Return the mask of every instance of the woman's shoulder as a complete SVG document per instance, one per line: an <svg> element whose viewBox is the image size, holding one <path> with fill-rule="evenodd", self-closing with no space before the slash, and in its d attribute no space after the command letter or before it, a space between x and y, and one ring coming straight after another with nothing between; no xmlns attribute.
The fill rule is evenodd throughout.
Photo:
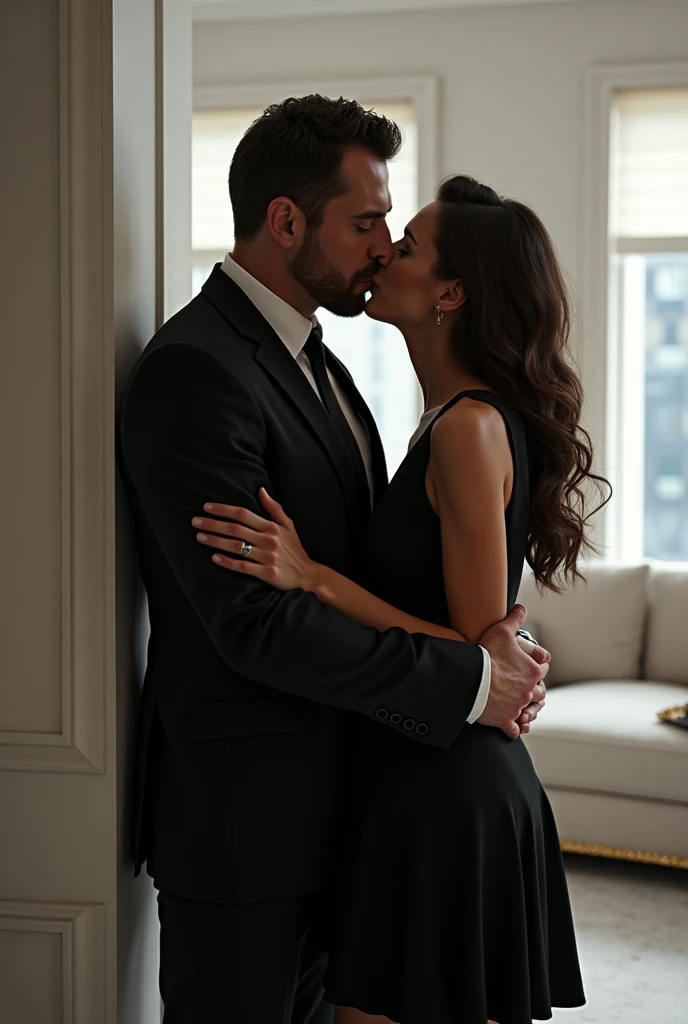
<svg viewBox="0 0 688 1024"><path fill-rule="evenodd" d="M488 487L509 477L512 470L512 455L506 423L499 409L488 402L466 395L443 413L433 424L428 467L430 478L440 486L455 486L458 480L483 481Z"/></svg>
<svg viewBox="0 0 688 1024"><path fill-rule="evenodd" d="M450 445L454 448L457 444L470 449L477 444L491 446L502 439L508 441L502 402L494 392L483 392L494 396L499 408L489 401L466 394L438 416L432 426L432 437L433 445L442 447Z"/></svg>

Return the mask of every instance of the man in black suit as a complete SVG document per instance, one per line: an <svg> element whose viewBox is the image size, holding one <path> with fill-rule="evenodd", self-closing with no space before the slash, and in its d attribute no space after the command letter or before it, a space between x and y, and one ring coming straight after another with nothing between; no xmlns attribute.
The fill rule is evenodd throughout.
<svg viewBox="0 0 688 1024"><path fill-rule="evenodd" d="M398 126L352 102L314 96L273 106L251 126L236 151L229 178L237 244L192 301L160 329L137 361L121 403L118 432L120 463L133 508L143 577L148 595L151 631L142 703L135 871L145 862L157 888L161 926L161 986L166 1024L324 1024L332 1015L320 996L325 957L308 947L307 937L341 845L349 762L357 714L380 720L380 728L400 729L413 741L448 749L466 721L479 720L514 735L527 730L542 703L548 655L539 648L528 658L514 640L522 611L487 632L481 647L392 630L382 633L356 624L299 589L283 593L251 578L219 569L196 540L191 522L208 499L261 511L256 497L261 486L283 504L311 557L355 578L362 531L387 482L382 447L371 415L344 366L324 346L314 312L320 304L345 317L361 313L371 278L393 255L385 217L390 207L386 163L401 146Z"/></svg>

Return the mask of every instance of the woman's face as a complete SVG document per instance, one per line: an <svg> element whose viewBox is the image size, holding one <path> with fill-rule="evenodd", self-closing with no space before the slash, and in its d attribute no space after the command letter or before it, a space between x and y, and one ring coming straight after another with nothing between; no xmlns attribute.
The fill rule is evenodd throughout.
<svg viewBox="0 0 688 1024"><path fill-rule="evenodd" d="M436 234L440 203L434 202L420 210L407 226L404 238L394 244L394 255L392 261L375 276L370 298L365 307L366 314L371 318L392 324L400 329L420 327L437 317L436 305L440 297L453 282L441 282L432 272L438 256L434 241Z"/></svg>

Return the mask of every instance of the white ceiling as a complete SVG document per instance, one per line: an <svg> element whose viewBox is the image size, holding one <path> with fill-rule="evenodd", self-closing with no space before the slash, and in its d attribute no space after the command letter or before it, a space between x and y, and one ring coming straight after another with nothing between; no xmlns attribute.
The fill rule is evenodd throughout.
<svg viewBox="0 0 688 1024"><path fill-rule="evenodd" d="M547 3L580 2L580 0L192 0L193 20L206 22L299 16L306 16L384 12L395 13L399 12L531 3Z"/></svg>

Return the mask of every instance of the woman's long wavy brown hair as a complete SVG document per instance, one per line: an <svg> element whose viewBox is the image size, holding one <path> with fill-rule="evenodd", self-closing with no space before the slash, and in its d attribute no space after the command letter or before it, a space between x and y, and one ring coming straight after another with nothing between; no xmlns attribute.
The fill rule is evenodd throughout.
<svg viewBox="0 0 688 1024"><path fill-rule="evenodd" d="M567 290L550 237L538 216L523 203L500 197L493 189L461 174L443 181L436 194L441 207L436 241L439 257L434 273L441 279L461 278L467 297L459 316L453 340L460 363L506 399L523 417L527 434L531 472L531 519L526 558L540 587L560 592L560 583L583 578L577 567L584 550L598 550L586 536L587 521L612 497L609 481L592 472L593 449L589 433L580 425L583 391L569 349L570 315ZM589 511L590 483L602 500Z"/></svg>

